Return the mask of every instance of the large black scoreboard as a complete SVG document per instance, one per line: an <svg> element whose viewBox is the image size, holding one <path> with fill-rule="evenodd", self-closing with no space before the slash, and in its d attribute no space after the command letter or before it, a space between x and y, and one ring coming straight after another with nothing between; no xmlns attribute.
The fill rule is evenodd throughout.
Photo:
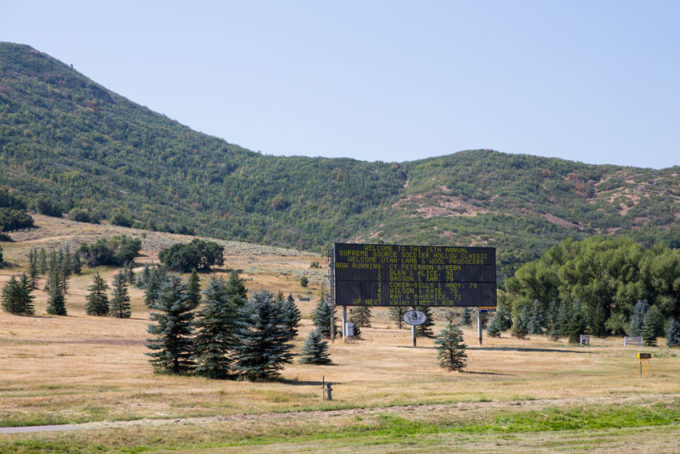
<svg viewBox="0 0 680 454"><path fill-rule="evenodd" d="M473 247L418 246L335 243L331 263L336 306L496 306L496 248Z"/></svg>

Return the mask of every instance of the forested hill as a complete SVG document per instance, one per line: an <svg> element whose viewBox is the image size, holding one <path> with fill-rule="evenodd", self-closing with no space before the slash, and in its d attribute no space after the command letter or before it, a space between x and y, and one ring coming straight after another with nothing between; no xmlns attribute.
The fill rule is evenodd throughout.
<svg viewBox="0 0 680 454"><path fill-rule="evenodd" d="M545 249L566 237L629 232L649 243L663 238L672 246L680 246L680 229L672 226L680 216L680 167L656 170L608 166L599 166L524 155L509 155L488 150L468 151L431 159L402 163L365 162L347 159L266 156L195 131L113 93L64 64L27 46L0 42L0 189L7 188L40 211L62 211L64 215L82 219L95 218L157 230L193 231L205 235L316 250L329 242L349 239L409 243L466 244L498 245L501 262L512 265L537 257Z"/></svg>

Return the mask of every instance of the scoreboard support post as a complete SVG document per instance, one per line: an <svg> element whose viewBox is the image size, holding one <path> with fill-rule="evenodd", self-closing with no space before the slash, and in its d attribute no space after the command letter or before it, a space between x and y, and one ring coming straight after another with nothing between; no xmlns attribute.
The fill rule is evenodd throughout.
<svg viewBox="0 0 680 454"><path fill-rule="evenodd" d="M481 311L479 307L478 306L476 310L477 318L477 327L478 341L480 346L481 346L483 341L482 337L483 333L482 328L482 322Z"/></svg>
<svg viewBox="0 0 680 454"><path fill-rule="evenodd" d="M342 338L343 342L347 341L346 331L347 317L347 306L342 306Z"/></svg>

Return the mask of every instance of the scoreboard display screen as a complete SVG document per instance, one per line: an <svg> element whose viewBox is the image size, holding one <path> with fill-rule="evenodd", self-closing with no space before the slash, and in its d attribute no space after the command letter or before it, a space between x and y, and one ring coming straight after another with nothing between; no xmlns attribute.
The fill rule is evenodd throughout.
<svg viewBox="0 0 680 454"><path fill-rule="evenodd" d="M335 243L331 263L336 305L347 306L496 306L496 248L479 247L415 246L372 244L357 244Z"/></svg>

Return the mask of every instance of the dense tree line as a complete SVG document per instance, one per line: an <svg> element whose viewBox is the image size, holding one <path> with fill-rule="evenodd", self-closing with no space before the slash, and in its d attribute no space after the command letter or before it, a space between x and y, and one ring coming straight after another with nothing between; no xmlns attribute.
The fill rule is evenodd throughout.
<svg viewBox="0 0 680 454"><path fill-rule="evenodd" d="M628 237L605 238L597 236L580 241L568 240L546 252L539 260L523 265L507 283L508 295L500 298L511 305L513 328L519 336L534 333L547 333L554 337L569 336L572 341L577 340L578 332L603 336L614 334L643 335L650 344L652 337L663 335L667 320L677 320L680 315L680 251L657 244L648 248Z"/></svg>

